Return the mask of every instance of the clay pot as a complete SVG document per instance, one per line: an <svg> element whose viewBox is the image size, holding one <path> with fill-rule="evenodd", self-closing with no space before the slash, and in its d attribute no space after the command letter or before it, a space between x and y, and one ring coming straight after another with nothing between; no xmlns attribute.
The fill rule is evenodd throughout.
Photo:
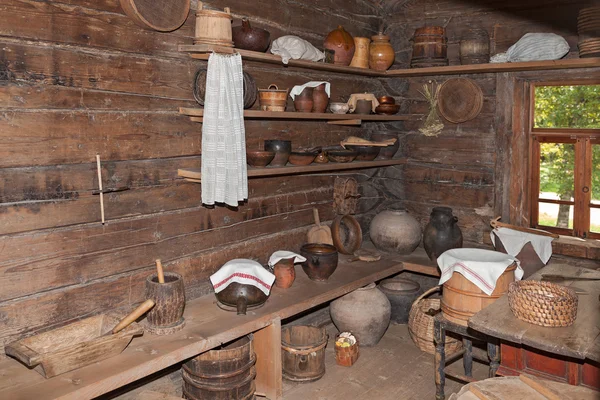
<svg viewBox="0 0 600 400"><path fill-rule="evenodd" d="M378 289L374 283L372 283L333 301L330 306L330 313L333 321L338 330L342 332L347 331L356 336L361 346L367 347L376 345L380 340L389 326L391 313L391 306L387 297Z"/></svg>
<svg viewBox="0 0 600 400"><path fill-rule="evenodd" d="M378 287L386 296L390 302L391 306L391 322L398 324L405 324L408 322L410 310L413 303L419 295L423 293L420 286L417 282L407 279L396 277L381 281Z"/></svg>
<svg viewBox="0 0 600 400"><path fill-rule="evenodd" d="M379 142L387 140L393 138L397 139L394 145L391 145L381 148L377 159L381 160L385 160L392 159L394 155L395 155L399 148L399 142L397 134L378 133L371 133L371 141Z"/></svg>
<svg viewBox="0 0 600 400"><path fill-rule="evenodd" d="M351 67L363 68L368 69L369 67L369 52L370 44L371 40L366 37L354 37L355 48L355 52L350 64Z"/></svg>
<svg viewBox="0 0 600 400"><path fill-rule="evenodd" d="M246 315L246 312L249 307L255 307L263 304L268 299L267 295L255 286L236 282L232 282L224 289L220 292L215 294L218 301L225 305L236 309L238 315Z"/></svg>
<svg viewBox="0 0 600 400"><path fill-rule="evenodd" d="M315 243L309 243L301 246L300 254L307 259L302 265L303 270L312 281L326 281L333 273L337 267L338 263L338 253L335 247L329 244Z"/></svg>
<svg viewBox="0 0 600 400"><path fill-rule="evenodd" d="M334 64L339 65L348 66L350 64L355 52L355 46L353 38L349 33L345 31L341 25L329 33L325 40L324 45L325 49L328 49L334 52Z"/></svg>
<svg viewBox="0 0 600 400"><path fill-rule="evenodd" d="M284 166L287 164L291 151L291 141L285 140L264 140L264 147L265 151L271 151L276 153L273 159L270 164L272 166L277 166L279 167Z"/></svg>
<svg viewBox="0 0 600 400"><path fill-rule="evenodd" d="M394 63L395 56L394 50L389 41L390 40L389 36L385 35L380 31L379 34L371 37L372 43L370 44L369 55L369 68L380 71L386 71Z"/></svg>
<svg viewBox="0 0 600 400"><path fill-rule="evenodd" d="M274 267L274 274L276 278L275 282L275 286L281 288L286 289L292 286L296 276L295 272L294 259L290 258L291 259L283 259L276 263Z"/></svg>
<svg viewBox="0 0 600 400"><path fill-rule="evenodd" d="M260 52L264 52L268 49L270 42L270 33L266 30L259 28L252 28L247 18L243 18L241 26L232 27L232 39L236 48Z"/></svg>
<svg viewBox="0 0 600 400"><path fill-rule="evenodd" d="M421 227L418 221L405 210L386 210L379 213L372 221L370 225L370 238L377 248L384 251L391 251L406 255L412 253L420 243L421 237Z"/></svg>
<svg viewBox="0 0 600 400"><path fill-rule="evenodd" d="M295 96L293 103L296 111L299 112L311 112L313 108L314 101L313 100L313 87L305 87L301 93Z"/></svg>
<svg viewBox="0 0 600 400"><path fill-rule="evenodd" d="M366 100L362 99L356 101L356 105L354 110L354 114L371 114L372 110L372 101L370 100Z"/></svg>
<svg viewBox="0 0 600 400"><path fill-rule="evenodd" d="M424 248L429 257L432 261L436 261L439 256L447 250L462 247L463 241L462 233L457 224L458 218L452 214L452 209L448 207L434 207L430 215L430 220L423 233L423 242Z"/></svg>
<svg viewBox="0 0 600 400"><path fill-rule="evenodd" d="M314 88L312 95L313 104L312 108L312 112L319 113L323 113L326 111L329 101L329 97L325 89L326 84L324 83Z"/></svg>

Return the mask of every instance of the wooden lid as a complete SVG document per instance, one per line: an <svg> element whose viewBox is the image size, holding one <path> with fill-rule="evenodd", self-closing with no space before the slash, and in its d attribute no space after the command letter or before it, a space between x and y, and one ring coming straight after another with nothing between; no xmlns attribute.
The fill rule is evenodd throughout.
<svg viewBox="0 0 600 400"><path fill-rule="evenodd" d="M172 31L180 27L186 21L190 8L190 0L170 0L166 1L144 0L119 0L123 10L136 24L142 27L164 32Z"/></svg>
<svg viewBox="0 0 600 400"><path fill-rule="evenodd" d="M480 88L475 82L470 79L464 78L454 78L446 80L440 87L438 98L438 110L443 117L450 122L455 123L462 123L474 119L481 111L483 103L483 94Z"/></svg>

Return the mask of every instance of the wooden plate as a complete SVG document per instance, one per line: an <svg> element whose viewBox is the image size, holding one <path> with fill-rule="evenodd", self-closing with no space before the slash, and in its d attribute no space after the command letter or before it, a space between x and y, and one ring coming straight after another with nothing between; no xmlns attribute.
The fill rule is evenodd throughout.
<svg viewBox="0 0 600 400"><path fill-rule="evenodd" d="M452 78L444 82L440 88L438 100L438 110L443 117L450 122L455 123L462 123L474 119L481 111L483 103L483 94L480 87L471 79L463 78Z"/></svg>
<svg viewBox="0 0 600 400"><path fill-rule="evenodd" d="M172 31L180 27L186 20L188 16L190 8L190 0L164 0L160 1L152 0L119 0L123 10L136 24L144 28L164 32Z"/></svg>

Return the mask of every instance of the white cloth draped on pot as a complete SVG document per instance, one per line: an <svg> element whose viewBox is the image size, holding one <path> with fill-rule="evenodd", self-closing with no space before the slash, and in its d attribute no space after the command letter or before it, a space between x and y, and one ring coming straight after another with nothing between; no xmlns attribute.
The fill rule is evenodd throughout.
<svg viewBox="0 0 600 400"><path fill-rule="evenodd" d="M243 114L243 75L241 54L225 55L213 53L208 60L202 133L201 184L202 204L212 205L216 202L236 207L240 201L244 201L248 196L245 132Z"/></svg>

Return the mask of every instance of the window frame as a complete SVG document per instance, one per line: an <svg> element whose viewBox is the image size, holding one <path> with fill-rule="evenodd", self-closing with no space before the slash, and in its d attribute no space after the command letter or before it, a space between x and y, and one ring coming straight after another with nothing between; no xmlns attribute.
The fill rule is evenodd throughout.
<svg viewBox="0 0 600 400"><path fill-rule="evenodd" d="M600 233L590 232L590 213L592 208L600 208L600 204L592 204L591 200L592 144L600 144L600 129L570 128L535 128L535 88L541 86L564 86L587 85L600 85L600 80L596 79L585 80L569 80L530 82L529 89L529 119L528 123L529 153L529 212L530 226L546 230L557 234L585 239L600 239ZM540 143L573 143L575 147L575 153L584 156L575 158L574 175L574 201L566 204L572 204L574 208L573 229L552 227L539 224L539 202L559 204L565 204L561 201L544 200L539 198L540 180ZM588 188L586 193L584 187Z"/></svg>

